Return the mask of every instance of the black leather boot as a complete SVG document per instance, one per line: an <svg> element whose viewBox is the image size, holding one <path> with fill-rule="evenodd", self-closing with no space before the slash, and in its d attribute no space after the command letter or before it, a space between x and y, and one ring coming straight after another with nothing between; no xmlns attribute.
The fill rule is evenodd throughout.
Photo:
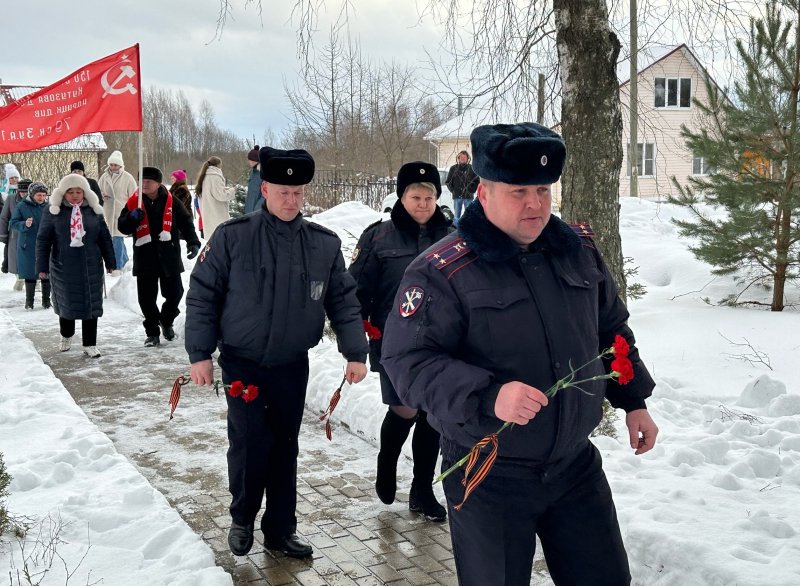
<svg viewBox="0 0 800 586"><path fill-rule="evenodd" d="M29 281L25 280L25 297L26 295L25 308L27 310L33 310L34 306L34 302L35 288L36 284L35 281Z"/></svg>
<svg viewBox="0 0 800 586"><path fill-rule="evenodd" d="M396 476L397 462L400 456L402 448L416 419L405 419L388 409L381 427L380 442L380 449L377 461L376 491L381 501L386 504L394 503L396 492Z"/></svg>
<svg viewBox="0 0 800 586"><path fill-rule="evenodd" d="M247 554L252 547L254 540L254 524L242 525L232 522L228 537L229 548L234 555L243 556Z"/></svg>
<svg viewBox="0 0 800 586"><path fill-rule="evenodd" d="M295 533L294 533L288 535L276 538L265 538L265 548L280 551L289 557L300 558L311 556L313 553L313 547Z"/></svg>
<svg viewBox="0 0 800 586"><path fill-rule="evenodd" d="M409 507L411 511L424 514L428 520L439 522L446 520L446 509L435 499L432 484L439 452L439 434L427 421L427 413L419 411L412 439L413 468L414 476L409 497Z"/></svg>
<svg viewBox="0 0 800 586"><path fill-rule="evenodd" d="M42 307L45 309L49 309L51 306L51 285L49 280L41 280L42 302Z"/></svg>

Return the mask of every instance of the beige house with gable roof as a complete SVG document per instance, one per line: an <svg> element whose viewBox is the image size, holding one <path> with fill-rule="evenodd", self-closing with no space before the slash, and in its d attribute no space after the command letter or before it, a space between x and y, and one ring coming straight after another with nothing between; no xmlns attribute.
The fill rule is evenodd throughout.
<svg viewBox="0 0 800 586"><path fill-rule="evenodd" d="M668 195L677 193L672 181L673 175L682 186L688 184L688 178L693 175L705 175L709 171L706 162L689 151L681 134L681 125L697 132L704 124L703 116L692 100L708 103L706 80L716 85L706 70L687 46L683 44L673 48L640 70L638 76L638 148L640 160L638 183L639 196L651 199L663 198ZM620 196L630 196L630 167L629 124L630 84L628 78L620 83L620 99L623 116L623 160L620 178Z"/></svg>
<svg viewBox="0 0 800 586"><path fill-rule="evenodd" d="M708 168L704 161L688 150L681 134L681 124L695 131L703 126L702 116L692 101L695 97L702 102L707 103L706 78L716 84L688 47L684 43L665 51L639 70L638 79L639 108L638 141L642 159L639 168L638 188L640 197L659 199L676 192L671 180L674 175L681 184L687 184L689 176L707 174ZM431 131L426 137L437 149L437 167L448 167L454 163L457 153L463 149L471 152L469 136L473 126L498 122L518 122L524 119L501 118L495 113L477 109L469 109L459 116ZM620 175L620 196L630 196L629 134L630 79L626 77L620 81L620 98L623 121L623 160ZM556 205L561 202L560 183L553 185L553 200Z"/></svg>

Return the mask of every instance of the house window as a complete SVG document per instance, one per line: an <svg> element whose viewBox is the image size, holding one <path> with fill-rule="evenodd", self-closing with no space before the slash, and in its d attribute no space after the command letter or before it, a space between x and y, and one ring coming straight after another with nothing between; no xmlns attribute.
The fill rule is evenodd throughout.
<svg viewBox="0 0 800 586"><path fill-rule="evenodd" d="M687 108L691 107L691 78L676 78L656 77L654 85L655 105L656 108L674 107Z"/></svg>
<svg viewBox="0 0 800 586"><path fill-rule="evenodd" d="M654 176L654 143L638 143L637 153L638 169L637 175L648 177ZM631 164L633 160L630 145L628 145L628 158L627 175L631 176Z"/></svg>
<svg viewBox="0 0 800 586"><path fill-rule="evenodd" d="M693 155L693 175L708 175L713 172L713 169L703 156Z"/></svg>

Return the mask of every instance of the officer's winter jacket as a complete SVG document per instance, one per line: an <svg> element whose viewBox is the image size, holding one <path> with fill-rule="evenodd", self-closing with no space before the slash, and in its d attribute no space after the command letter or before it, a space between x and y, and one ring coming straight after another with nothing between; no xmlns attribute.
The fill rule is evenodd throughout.
<svg viewBox="0 0 800 586"><path fill-rule="evenodd" d="M398 286L408 265L423 251L455 229L437 206L435 213L423 228L409 215L399 199L393 207L390 220L378 222L367 227L360 238L349 269L357 284L357 295L360 302L362 317L382 331L393 305ZM381 339L370 339L370 363L372 371L379 371L381 348Z"/></svg>
<svg viewBox="0 0 800 586"><path fill-rule="evenodd" d="M151 241L140 246L136 245L136 231L138 222L129 217L130 210L124 206L117 222L118 229L122 234L133 235L134 240L133 255L133 276L144 275L169 277L182 273L184 269L181 257L180 238L186 239L187 245L195 245L199 248L200 243L196 233L190 212L173 196L173 207L171 232L171 240L161 241L158 236L162 230L164 209L167 203L168 190L161 184L158 195L154 201L144 195L142 199L150 228Z"/></svg>
<svg viewBox="0 0 800 586"><path fill-rule="evenodd" d="M217 346L225 360L242 360L268 367L294 362L305 357L308 350L321 340L326 313L337 336L339 350L348 361L365 362L368 349L360 318L360 311L353 279L345 269L340 240L332 231L303 219L300 214L290 222L283 222L263 208L260 212L246 215L220 225L202 252L192 273L186 300L187 310L185 344L191 363L210 358Z"/></svg>
<svg viewBox="0 0 800 586"><path fill-rule="evenodd" d="M463 454L486 434L497 431L502 423L494 414L494 406L501 384L517 380L544 391L574 368L589 362L612 343L617 333L629 341L635 377L626 387L605 379L562 390L527 425L514 427L499 436L499 456L524 459L535 464L556 462L575 455L601 419L603 397L607 396L612 405L630 410L642 408L654 385L635 348L633 334L626 324L629 315L607 269L591 240L582 238L558 218L552 217L540 236L524 251L510 238L487 220L479 203L473 201L460 221L459 231L445 238L408 266L384 331L382 363L405 405L426 410L433 425L442 432L442 450ZM581 379L609 371L609 364L596 360L580 372Z"/></svg>
<svg viewBox="0 0 800 586"><path fill-rule="evenodd" d="M85 199L81 206L82 221L85 232L83 246L75 247L70 246L71 205L64 200L57 209L52 205L42 216L42 221L37 234L36 251L36 273L49 273L53 294L52 299L54 312L63 319L84 320L100 317L103 313L103 297L104 264L107 271L114 270L116 261L110 233L102 214L97 214Z"/></svg>

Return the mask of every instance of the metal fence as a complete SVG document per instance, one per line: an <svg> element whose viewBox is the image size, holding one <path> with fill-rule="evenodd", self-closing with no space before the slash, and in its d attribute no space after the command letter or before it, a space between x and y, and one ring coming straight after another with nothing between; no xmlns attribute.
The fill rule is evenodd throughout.
<svg viewBox="0 0 800 586"><path fill-rule="evenodd" d="M323 209L328 209L346 201L358 201L378 211L384 198L396 190L396 179L367 174L348 170L316 170L313 181L306 187L306 201L308 205L317 206Z"/></svg>

